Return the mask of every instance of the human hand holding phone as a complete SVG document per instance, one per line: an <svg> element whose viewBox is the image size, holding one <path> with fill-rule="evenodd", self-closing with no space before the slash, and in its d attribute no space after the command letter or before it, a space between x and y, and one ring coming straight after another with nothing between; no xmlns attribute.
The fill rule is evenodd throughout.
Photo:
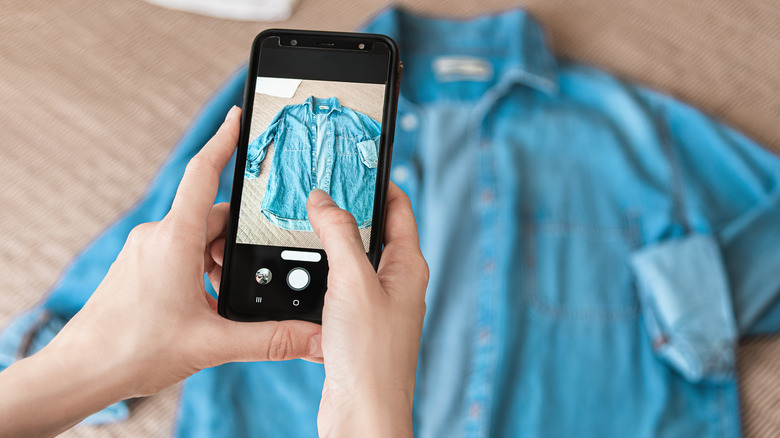
<svg viewBox="0 0 780 438"><path fill-rule="evenodd" d="M208 273L217 291L221 274L227 204L214 204L220 173L235 149L240 110L233 107L219 131L188 165L171 210L161 222L142 224L134 230L100 286L84 306L46 348L14 364L0 374L0 436L55 436L98 410L123 399L149 395L178 382L201 369L233 361L283 360L298 358L324 362L328 376L319 421L321 432L335 436L401 436L411 434L411 401L428 270L420 253L413 216L405 195L392 184L389 191L385 251L378 273L373 271L359 240L355 241L356 228L336 206L319 204L314 193L316 229L333 258L334 281L328 293L324 326L301 321L235 322L220 317L215 310L217 302L204 290L204 272Z"/></svg>
<svg viewBox="0 0 780 438"><path fill-rule="evenodd" d="M427 263L421 254L416 225L409 199L403 191L391 182L388 189L383 253L377 272L366 256L354 216L339 207L324 191L315 190L310 193L307 209L314 231L320 239L330 262L322 321L321 349L323 357L307 357L309 361L324 363L326 376L318 417L318 428L320 437L383 436L398 438L412 436L412 407L418 350L425 311L425 295L429 274ZM216 240L212 246L212 258L220 266L223 259L223 246Z"/></svg>
<svg viewBox="0 0 780 438"><path fill-rule="evenodd" d="M329 260L308 218L306 207L308 195L313 189L322 189L355 218L365 254L376 269L379 263L401 66L397 45L388 37L381 35L269 29L256 36L250 54L243 110L226 236L217 312L226 318L241 321L284 320L296 319L320 323L327 285Z"/></svg>
<svg viewBox="0 0 780 438"><path fill-rule="evenodd" d="M365 254L354 217L347 211L340 209L326 193L320 190L312 190L306 207L314 230L319 237L331 263L323 312L322 347L326 377L318 418L318 429L321 437L375 436L404 437L412 436L412 406L417 358L425 308L425 293L429 272L420 250L416 225L409 199L395 184L390 183L388 190L384 246L382 257L376 273Z"/></svg>
<svg viewBox="0 0 780 438"><path fill-rule="evenodd" d="M149 395L178 382L201 369L235 361L286 360L319 355L319 325L301 321L242 323L221 318L216 311L216 302L204 289L204 271L219 279L220 266L209 256L208 248L224 233L228 215L227 204L214 205L220 173L235 150L239 128L240 109L234 107L217 133L189 163L179 187L170 211L161 222L141 224L133 230L109 272L84 306L51 342L39 352L10 366L0 376L0 436L54 436L92 413L120 400Z"/></svg>

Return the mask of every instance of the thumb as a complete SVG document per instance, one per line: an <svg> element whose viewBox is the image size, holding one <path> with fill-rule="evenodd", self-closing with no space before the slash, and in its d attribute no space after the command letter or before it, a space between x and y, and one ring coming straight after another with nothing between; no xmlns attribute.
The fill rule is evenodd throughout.
<svg viewBox="0 0 780 438"><path fill-rule="evenodd" d="M327 193L319 189L315 189L310 192L307 204L307 212L314 231L318 236L330 261L338 260L339 264L330 263L331 271L338 266L360 266L368 262L361 237L358 230L354 216L349 212L340 208Z"/></svg>
<svg viewBox="0 0 780 438"><path fill-rule="evenodd" d="M302 321L268 321L251 323L234 321L220 318L217 330L211 331L218 339L213 345L217 347L216 356L218 364L231 362L266 361L281 361L302 358L317 358L322 357L321 343L321 325Z"/></svg>

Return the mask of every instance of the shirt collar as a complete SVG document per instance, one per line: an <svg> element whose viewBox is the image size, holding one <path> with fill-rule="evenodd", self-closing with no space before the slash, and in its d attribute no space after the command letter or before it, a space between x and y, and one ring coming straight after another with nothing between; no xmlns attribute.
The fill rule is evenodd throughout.
<svg viewBox="0 0 780 438"><path fill-rule="evenodd" d="M402 61L405 53L426 53L433 56L444 55L460 55L480 57L501 57L504 61L501 71L497 72L500 78L518 82L547 93L556 93L558 88L557 62L550 50L542 28L528 13L519 9L512 10L496 15L487 15L467 20L452 20L424 17L412 14L399 8L390 8L377 16L363 28L365 32L384 34L393 38L399 45Z"/></svg>
<svg viewBox="0 0 780 438"><path fill-rule="evenodd" d="M329 107L328 115L334 111L342 112L342 107L337 97L323 98L318 98L311 96L306 99L304 103L308 106L310 111L314 114L316 114L315 108L321 105L325 105Z"/></svg>

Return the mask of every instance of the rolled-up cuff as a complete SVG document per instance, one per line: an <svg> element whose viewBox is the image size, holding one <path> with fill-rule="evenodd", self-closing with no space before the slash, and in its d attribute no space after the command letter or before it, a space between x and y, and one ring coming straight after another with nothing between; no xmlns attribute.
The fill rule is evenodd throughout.
<svg viewBox="0 0 780 438"><path fill-rule="evenodd" d="M718 244L711 235L693 235L661 242L635 252L630 258L637 284L643 318L654 350L659 357L690 381L733 379L735 371L735 349L738 333L725 269Z"/></svg>

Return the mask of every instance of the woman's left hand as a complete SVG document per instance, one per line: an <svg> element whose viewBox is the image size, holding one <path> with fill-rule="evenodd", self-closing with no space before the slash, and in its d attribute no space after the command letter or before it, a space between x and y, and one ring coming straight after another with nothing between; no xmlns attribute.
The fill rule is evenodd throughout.
<svg viewBox="0 0 780 438"><path fill-rule="evenodd" d="M320 325L299 321L245 323L228 320L216 314L216 302L205 290L204 273L208 274L217 290L222 267L211 257L210 244L221 245L228 215L228 204L214 205L220 174L236 147L239 129L240 109L234 107L217 133L189 163L169 212L160 222L143 224L132 230L124 247L101 284L84 306L49 344L37 354L16 363L0 374L0 436L54 435L93 413L121 399L149 395L178 382L201 369L235 361L283 360L321 357Z"/></svg>

